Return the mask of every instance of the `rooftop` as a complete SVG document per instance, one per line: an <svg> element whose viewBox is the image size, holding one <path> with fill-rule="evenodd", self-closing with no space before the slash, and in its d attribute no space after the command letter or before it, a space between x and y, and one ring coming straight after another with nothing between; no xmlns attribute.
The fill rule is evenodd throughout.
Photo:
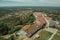
<svg viewBox="0 0 60 40"><path fill-rule="evenodd" d="M29 36L30 36L40 28L41 28L44 23L45 23L45 19L43 17L41 12L35 12L33 13L35 17L36 16L37 16L36 19L39 19L35 21L37 22L30 26L31 25L28 25L24 26L23 29L27 34Z"/></svg>

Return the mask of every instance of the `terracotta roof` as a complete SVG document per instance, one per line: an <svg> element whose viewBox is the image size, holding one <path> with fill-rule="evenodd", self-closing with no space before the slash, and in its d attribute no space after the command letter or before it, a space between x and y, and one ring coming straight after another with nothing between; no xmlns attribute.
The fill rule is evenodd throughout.
<svg viewBox="0 0 60 40"><path fill-rule="evenodd" d="M30 34L36 29L38 25L35 23L34 25L30 26L25 26L24 25L23 30L29 34Z"/></svg>
<svg viewBox="0 0 60 40"><path fill-rule="evenodd" d="M45 20L46 19L42 18L38 21L40 21L40 25L41 24L45 23Z"/></svg>
<svg viewBox="0 0 60 40"><path fill-rule="evenodd" d="M45 22L45 18L44 20L42 12L34 12L33 15L34 13L36 17L37 16L38 21L39 19L40 24L43 24Z"/></svg>
<svg viewBox="0 0 60 40"><path fill-rule="evenodd" d="M42 26L44 23L41 25L35 24L31 26L26 30L23 30L26 32L28 37L30 37L34 35Z"/></svg>
<svg viewBox="0 0 60 40"><path fill-rule="evenodd" d="M23 30L28 30L30 26L31 25L27 25L23 27Z"/></svg>
<svg viewBox="0 0 60 40"><path fill-rule="evenodd" d="M33 33L33 32L37 27L39 25L35 24L33 25L27 30L25 31L29 34Z"/></svg>
<svg viewBox="0 0 60 40"><path fill-rule="evenodd" d="M34 12L33 14L39 19L43 17L42 15L44 15L40 12Z"/></svg>
<svg viewBox="0 0 60 40"><path fill-rule="evenodd" d="M41 14L43 12L35 12L32 14Z"/></svg>
<svg viewBox="0 0 60 40"><path fill-rule="evenodd" d="M36 15L38 17L39 20L38 21L37 20L35 24L32 25L32 26L25 26L25 27L23 27L24 31L27 33L27 35L32 35L35 31L38 30L38 28L42 27L40 25L43 25L45 23L45 19L42 17L42 13L41 12L34 12L34 14L36 14ZM41 24L39 25L39 24Z"/></svg>
<svg viewBox="0 0 60 40"><path fill-rule="evenodd" d="M32 13L38 15L36 16L41 16L43 14L40 12L36 12Z"/></svg>

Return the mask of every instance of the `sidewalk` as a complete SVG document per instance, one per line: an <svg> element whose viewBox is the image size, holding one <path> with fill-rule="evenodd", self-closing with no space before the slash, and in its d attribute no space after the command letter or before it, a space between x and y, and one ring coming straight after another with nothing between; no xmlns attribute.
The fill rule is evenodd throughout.
<svg viewBox="0 0 60 40"><path fill-rule="evenodd" d="M53 33L49 39L47 40L52 40L52 39L57 32L59 30L52 28L45 28L44 30L48 31L49 32Z"/></svg>

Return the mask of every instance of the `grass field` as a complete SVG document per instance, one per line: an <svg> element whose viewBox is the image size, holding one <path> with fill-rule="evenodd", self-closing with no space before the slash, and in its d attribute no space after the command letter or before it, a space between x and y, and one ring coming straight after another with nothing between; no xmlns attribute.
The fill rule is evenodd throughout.
<svg viewBox="0 0 60 40"><path fill-rule="evenodd" d="M40 35L40 37L34 40L48 40L52 34L53 33L48 32L44 30L42 30L39 35Z"/></svg>
<svg viewBox="0 0 60 40"><path fill-rule="evenodd" d="M60 40L60 32L59 30L55 36L54 36L52 40Z"/></svg>

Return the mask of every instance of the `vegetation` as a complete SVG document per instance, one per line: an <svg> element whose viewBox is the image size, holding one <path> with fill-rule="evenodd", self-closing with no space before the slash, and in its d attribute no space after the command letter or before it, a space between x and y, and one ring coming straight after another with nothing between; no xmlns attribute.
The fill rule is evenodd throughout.
<svg viewBox="0 0 60 40"><path fill-rule="evenodd" d="M9 14L13 12L12 10L0 10L0 17L6 15L4 14Z"/></svg>
<svg viewBox="0 0 60 40"><path fill-rule="evenodd" d="M17 40L18 38L18 36L17 35L13 35L7 39L3 37L0 37L0 40Z"/></svg>
<svg viewBox="0 0 60 40"><path fill-rule="evenodd" d="M51 16L53 20L58 20L60 23L60 8L48 8L42 7L44 8L37 7L39 8L33 8L30 10L31 9L27 10L28 9L25 10L24 8L20 10L21 9L12 10L14 9L10 10L0 10L0 36L4 35L2 36L9 34L11 34L19 30L25 25L31 24L32 25L35 20L35 18L33 14L31 13L36 12L41 12L46 13L50 18ZM47 40L51 35L51 33L44 30L39 34L40 36L40 37L34 40ZM12 35L10 38L6 39L2 37L0 37L0 40L17 40L17 36L16 35ZM54 40L59 40L60 38L60 36L56 35L55 36L53 39ZM55 28L55 26L52 27ZM16 14L17 12L17 16ZM10 15L12 16L9 16ZM19 25L21 26L18 26ZM59 34L60 34L60 33L59 32Z"/></svg>
<svg viewBox="0 0 60 40"><path fill-rule="evenodd" d="M12 34L13 33L21 29L22 27L23 26L29 24L31 24L32 25L35 19L35 18L32 13L32 12L25 13L21 12L22 13L17 12L18 15L15 15L16 13L12 15L11 13L12 16L11 16L7 18L2 17L5 19L1 19L0 22L0 35ZM3 10L2 12L4 12ZM10 15L9 13L8 15ZM21 26L18 26L19 25Z"/></svg>
<svg viewBox="0 0 60 40"><path fill-rule="evenodd" d="M28 15L30 16L25 15L27 16L23 15L21 15L20 20L20 24L22 25L33 24L33 23L35 19L33 15L33 14ZM23 18L22 19L22 17L23 17Z"/></svg>
<svg viewBox="0 0 60 40"><path fill-rule="evenodd" d="M49 27L53 28L57 28L56 27L54 24L53 26L49 26Z"/></svg>
<svg viewBox="0 0 60 40"><path fill-rule="evenodd" d="M55 36L54 36L52 40L60 40L60 32L59 30Z"/></svg>
<svg viewBox="0 0 60 40"><path fill-rule="evenodd" d="M34 9L33 12L42 12L46 13L49 17L53 18L53 20L57 20L60 21L60 8L55 8L51 7L53 8L47 7L48 8L44 7L39 9Z"/></svg>
<svg viewBox="0 0 60 40"><path fill-rule="evenodd" d="M18 38L18 36L14 35L13 35L6 40L17 40Z"/></svg>
<svg viewBox="0 0 60 40"><path fill-rule="evenodd" d="M7 26L7 24L1 23L0 26L0 35L4 35L13 33L18 30L22 28L21 27L11 26Z"/></svg>
<svg viewBox="0 0 60 40"><path fill-rule="evenodd" d="M36 39L34 40L48 40L49 38L49 37L53 34L44 30L42 30L39 35L41 35Z"/></svg>
<svg viewBox="0 0 60 40"><path fill-rule="evenodd" d="M0 40L8 40L2 37L0 37Z"/></svg>

